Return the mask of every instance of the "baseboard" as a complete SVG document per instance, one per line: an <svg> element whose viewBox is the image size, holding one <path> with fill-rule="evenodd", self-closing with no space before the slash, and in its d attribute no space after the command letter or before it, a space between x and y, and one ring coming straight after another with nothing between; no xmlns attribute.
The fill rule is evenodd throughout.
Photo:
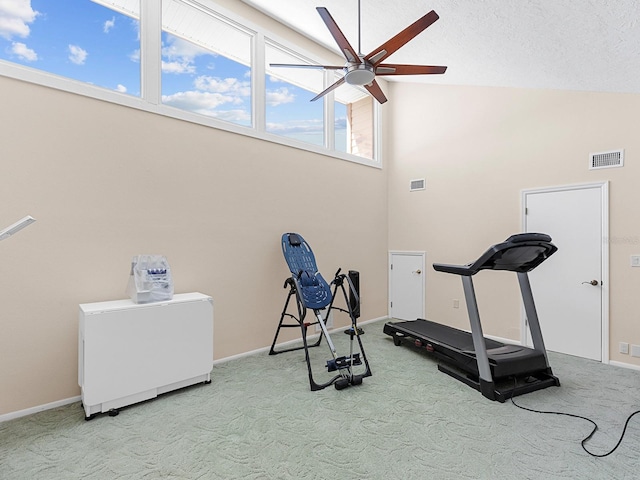
<svg viewBox="0 0 640 480"><path fill-rule="evenodd" d="M268 347L264 347L250 351L222 358L214 361L213 364L216 365L224 363L241 358L243 358L267 352L272 348L269 345ZM277 344L276 346L281 349L285 349L290 345L294 344L302 340L299 338ZM357 323L360 326L386 319L389 317L384 316L360 322ZM350 327L350 325L333 329L328 333L343 331ZM308 340L312 341L319 337L320 333L316 333L306 336Z"/></svg>
<svg viewBox="0 0 640 480"><path fill-rule="evenodd" d="M505 344L512 345L522 345L521 341L505 338L492 335L489 335L485 334L484 336L489 339Z"/></svg>
<svg viewBox="0 0 640 480"><path fill-rule="evenodd" d="M601 363L623 368L640 371L640 365L631 364L617 361L609 360L608 362L602 361ZM522 345L522 343L518 341L490 335L485 335L486 337L497 341L505 344Z"/></svg>
<svg viewBox="0 0 640 480"><path fill-rule="evenodd" d="M0 415L0 423L26 416L70 404L81 401L81 396L77 396L45 404L14 412L11 412L7 414ZM79 414L83 413L79 409Z"/></svg>
<svg viewBox="0 0 640 480"><path fill-rule="evenodd" d="M638 365L615 361L610 361L609 364L615 366L619 367L633 370L640 371L640 366Z"/></svg>
<svg viewBox="0 0 640 480"><path fill-rule="evenodd" d="M73 403L81 401L81 396L77 396L41 405L18 411L0 415L0 423L26 416ZM213 365L229 362L229 361L254 355L264 353L269 351L271 347L265 347L224 358L213 361ZM386 319L388 317L384 316L364 321L358 323L359 326L364 325ZM300 341L300 339L295 339L277 345L280 347L295 343ZM339 332L347 329L349 326L332 329L331 332ZM319 333L307 337L311 340L318 337Z"/></svg>
<svg viewBox="0 0 640 480"><path fill-rule="evenodd" d="M608 361L602 361L601 363L623 368L640 371L640 365L631 364L617 361L610 360ZM513 340L489 335L485 335L486 337L497 341L505 344L522 345L522 343L518 341Z"/></svg>

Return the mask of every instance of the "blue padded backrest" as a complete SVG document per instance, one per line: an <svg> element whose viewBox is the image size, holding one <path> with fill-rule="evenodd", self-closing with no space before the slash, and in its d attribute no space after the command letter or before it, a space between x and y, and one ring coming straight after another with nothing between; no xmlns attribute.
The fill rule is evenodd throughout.
<svg viewBox="0 0 640 480"><path fill-rule="evenodd" d="M286 233L282 235L282 248L285 259L289 267L291 273L297 275L302 271L315 273L318 271L314 255L310 247L300 234L292 233Z"/></svg>
<svg viewBox="0 0 640 480"><path fill-rule="evenodd" d="M305 307L315 310L323 309L332 302L332 297L331 291L329 285L318 271L314 255L310 247L300 234L293 233L285 233L282 237L282 247L284 256L295 281L297 282L300 298Z"/></svg>

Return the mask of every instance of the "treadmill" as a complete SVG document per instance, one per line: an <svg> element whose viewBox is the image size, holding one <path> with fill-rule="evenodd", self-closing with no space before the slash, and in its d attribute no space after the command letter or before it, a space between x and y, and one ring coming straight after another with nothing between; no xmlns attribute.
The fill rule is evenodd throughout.
<svg viewBox="0 0 640 480"><path fill-rule="evenodd" d="M408 321L386 322L383 333L392 336L396 347L406 343L439 359L438 369L474 388L487 398L503 402L509 398L552 386L560 386L559 379L553 375L546 352L529 280L528 273L556 252L557 248L551 241L551 237L541 233L524 233L513 235L501 243L492 246L474 262L464 265L433 264L434 270L461 276L471 328L471 333L424 319ZM517 345L506 344L484 337L479 314L472 277L481 270L503 270L516 272L518 278L527 320L533 342L533 348Z"/></svg>

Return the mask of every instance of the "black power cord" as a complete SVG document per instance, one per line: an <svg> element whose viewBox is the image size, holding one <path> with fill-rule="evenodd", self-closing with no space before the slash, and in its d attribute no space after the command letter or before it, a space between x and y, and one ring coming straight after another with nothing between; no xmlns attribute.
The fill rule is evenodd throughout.
<svg viewBox="0 0 640 480"><path fill-rule="evenodd" d="M569 413L552 411L545 411L529 408L519 405L514 400L514 398L512 394L511 399L512 404L521 409L535 413L558 415L577 418L590 422L593 426L593 428L589 435L581 441L581 445L584 451L591 456L600 458L605 457L613 453L620 445L624 437L628 425L630 421L636 414L640 414L640 410L635 411L628 416L625 423L620 437L616 445L609 452L602 454L596 454L588 450L585 445L588 440L593 436L598 429L598 426L596 422L586 417L579 415ZM514 377L514 381L517 382L517 381ZM515 392L515 385L514 390Z"/></svg>

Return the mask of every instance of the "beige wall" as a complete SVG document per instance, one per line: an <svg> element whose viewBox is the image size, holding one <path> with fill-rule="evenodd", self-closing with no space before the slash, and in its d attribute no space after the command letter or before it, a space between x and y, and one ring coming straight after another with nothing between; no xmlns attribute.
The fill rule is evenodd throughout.
<svg viewBox="0 0 640 480"><path fill-rule="evenodd" d="M2 188L0 192L0 224L7 225L30 213L38 222L1 244L0 414L19 410L79 395L77 380L77 344L78 304L124 298L131 257L141 252L166 254L172 267L177 293L199 291L213 296L215 305L214 356L218 358L269 346L287 293L281 286L289 273L281 253L280 238L283 232L298 231L310 242L324 277L330 278L338 267L360 270L363 302L362 320L386 315L387 200L385 171L14 80L0 77L0 112Z"/></svg>
<svg viewBox="0 0 640 480"><path fill-rule="evenodd" d="M610 180L610 355L612 360L640 365L640 359L618 354L618 341L640 344L639 311L640 269L630 267L630 254L640 254L640 226L636 217L640 194L636 181L640 176L640 137L637 130L640 123L640 95L631 95L497 88L434 86L411 84L392 84L386 119L387 130L386 155L389 180L389 248L399 250L423 250L427 252L427 262L462 263L473 260L491 244L496 243L521 230L521 191L525 189ZM492 275L476 277L476 288L485 333L515 340L521 339L518 283L505 271ZM429 267L426 280L427 318L468 329L460 278L439 274ZM588 171L588 153L625 148L625 167L595 171ZM426 177L426 191L409 193L409 180ZM461 309L454 309L452 299L462 300Z"/></svg>
<svg viewBox="0 0 640 480"><path fill-rule="evenodd" d="M520 190L527 188L606 180L611 180L611 312L611 351L613 360L638 364L637 359L616 354L618 341L640 344L640 331L635 327L639 270L629 268L629 254L640 254L640 240L635 214L639 143L637 131L640 96L503 89L391 84L385 106L385 170L376 169L14 80L0 77L1 178L0 225L6 225L29 213L39 220L33 226L0 244L0 310L0 415L77 396L77 304L123 298L131 256L142 252L168 255L178 292L200 291L215 297L215 358L220 358L270 345L286 293L281 286L288 273L278 244L283 231L301 232L313 247L322 273L329 278L337 267L361 270L362 320L387 314L387 250L427 250L427 261L458 262L473 258L488 245L520 230ZM476 282L486 333L519 339L518 291L509 275L499 273ZM427 317L466 328L465 309L451 309L451 298L461 298L459 279L427 272ZM327 53L237 1L223 0L222 5L319 54ZM627 164L623 169L588 172L587 153L625 147ZM409 179L427 177L427 191L409 194ZM498 299L490 291L496 286L506 292Z"/></svg>

